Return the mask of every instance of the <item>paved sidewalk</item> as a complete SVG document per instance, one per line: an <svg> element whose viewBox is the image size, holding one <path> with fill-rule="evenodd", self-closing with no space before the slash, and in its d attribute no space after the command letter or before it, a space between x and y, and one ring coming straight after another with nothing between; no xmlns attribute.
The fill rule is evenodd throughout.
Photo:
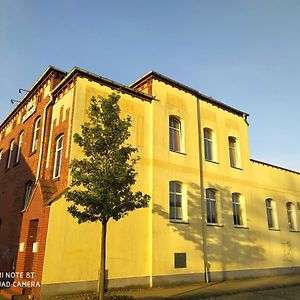
<svg viewBox="0 0 300 300"><path fill-rule="evenodd" d="M177 286L162 288L128 290L109 292L108 295L123 295L132 296L137 299L141 299L154 300L168 298L183 298L200 299L229 294L235 294L247 291L262 290L272 288L300 285L300 274L293 275L286 275L270 277L256 278L236 280L230 280L219 282L203 283Z"/></svg>

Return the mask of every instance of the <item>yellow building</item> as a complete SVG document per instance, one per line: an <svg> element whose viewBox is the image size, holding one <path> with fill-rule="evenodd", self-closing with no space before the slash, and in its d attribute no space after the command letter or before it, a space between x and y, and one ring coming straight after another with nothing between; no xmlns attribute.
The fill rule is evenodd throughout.
<svg viewBox="0 0 300 300"><path fill-rule="evenodd" d="M64 134L63 155L67 162L82 155L78 146L73 143L72 137L87 118L86 111L92 96L105 96L117 91L121 97L120 103L123 116L130 115L133 123L131 130L130 143L138 148L140 159L137 165L138 174L136 188L152 196L148 207L132 212L125 218L117 222L112 221L108 224L107 257L107 275L109 288L136 286L155 286L186 282L192 282L299 272L300 262L299 214L300 202L300 173L250 159L249 151L247 114L204 95L193 89L153 71L148 73L128 87L78 68L73 68L51 92L53 103L51 124L52 132L60 126ZM48 203L50 210L42 276L42 295L51 295L96 289L98 276L100 251L100 224L78 224L67 211L68 204L63 196L59 195ZM48 145L46 168L51 168L54 146ZM61 172L67 179L66 187L70 182L69 172ZM58 176L54 180L63 180Z"/></svg>

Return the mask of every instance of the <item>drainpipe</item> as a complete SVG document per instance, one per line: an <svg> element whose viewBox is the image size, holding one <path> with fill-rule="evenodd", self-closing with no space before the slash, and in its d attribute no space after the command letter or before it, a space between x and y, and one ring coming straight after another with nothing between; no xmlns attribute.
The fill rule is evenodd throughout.
<svg viewBox="0 0 300 300"><path fill-rule="evenodd" d="M47 118L47 111L51 104L52 106L53 104L53 98L51 94L50 96L50 100L47 104L44 109L43 116L43 123L41 135L40 151L39 156L37 171L36 178L36 182L37 182L40 176L41 166L42 157L44 148L45 130Z"/></svg>
<svg viewBox="0 0 300 300"><path fill-rule="evenodd" d="M207 256L207 240L206 231L207 225L206 227L205 202L204 184L203 173L203 169L202 136L201 118L200 111L200 99L196 97L197 105L197 110L198 132L198 146L199 162L200 182L199 180L200 186L200 194L201 200L200 198L201 208L201 226L202 232L203 252L204 274L205 278L205 282L208 283L209 281L208 259Z"/></svg>

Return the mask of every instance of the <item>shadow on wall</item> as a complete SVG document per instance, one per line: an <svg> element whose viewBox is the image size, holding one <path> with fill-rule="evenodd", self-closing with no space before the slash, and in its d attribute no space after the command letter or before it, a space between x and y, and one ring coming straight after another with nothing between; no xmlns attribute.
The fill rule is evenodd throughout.
<svg viewBox="0 0 300 300"><path fill-rule="evenodd" d="M21 152L17 159L18 148L16 145L13 152L11 155L10 162L8 168L9 151L5 151L0 162L0 208L1 206L0 215L0 272L7 272L14 271L16 266L16 261L18 250L18 246L22 221L22 215L21 211L23 211L26 192L26 185L30 182L34 183L35 177L30 167L27 163ZM32 155L37 155L36 153Z"/></svg>
<svg viewBox="0 0 300 300"><path fill-rule="evenodd" d="M207 267L208 272L221 271L224 280L226 277L225 271L242 269L259 268L260 263L265 260L265 250L257 244L257 238L251 230L244 228L235 228L233 220L232 197L232 191L223 186L217 185L209 186L217 191L217 195L216 199L220 202L218 212L218 225L207 225L206 218L206 204L204 200L205 220L203 229L202 231L201 205L200 198L201 200L200 186L190 182L187 189L188 213L188 224L180 224L169 222L169 213L163 210L163 206L156 204L153 205L153 213L158 215L168 221L167 226L172 228L173 231L181 236L187 241L192 242L196 250L202 251L202 260L204 260L203 250L203 230L206 237Z"/></svg>

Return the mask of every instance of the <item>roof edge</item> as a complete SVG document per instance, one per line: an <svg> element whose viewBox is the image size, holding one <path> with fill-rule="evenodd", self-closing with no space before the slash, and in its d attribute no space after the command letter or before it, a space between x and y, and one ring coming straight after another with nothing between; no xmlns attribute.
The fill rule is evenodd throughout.
<svg viewBox="0 0 300 300"><path fill-rule="evenodd" d="M98 75L98 74L87 71L78 67L74 67L60 83L53 89L52 93L54 97L55 97L63 86L76 75L79 74L97 81L103 82L104 84L118 88L130 94L132 94L139 98L143 99L147 101L151 101L155 98L154 97L136 90L130 87L111 80L102 76Z"/></svg>
<svg viewBox="0 0 300 300"><path fill-rule="evenodd" d="M179 82L159 73L155 71L151 70L140 78L135 81L128 86L132 87L136 85L151 76L155 77L161 80L177 87L196 96L197 97L201 98L204 100L217 106L227 110L240 116L241 116L246 119L249 115L249 114L243 111L237 109L217 100L200 92L199 91Z"/></svg>
<svg viewBox="0 0 300 300"><path fill-rule="evenodd" d="M260 164L275 168L283 171L290 172L295 174L300 175L300 172L299 172L289 169L279 166L275 165L265 162L254 159L250 159L251 162Z"/></svg>
<svg viewBox="0 0 300 300"><path fill-rule="evenodd" d="M55 71L66 75L68 73L67 72L54 66L51 65L46 68L46 69L42 74L35 82L29 90L29 91L20 101L16 106L8 115L3 121L0 125L0 130L4 127L11 117L23 104L27 99L31 97L37 87L38 86L42 83L45 78L49 75L51 71Z"/></svg>

